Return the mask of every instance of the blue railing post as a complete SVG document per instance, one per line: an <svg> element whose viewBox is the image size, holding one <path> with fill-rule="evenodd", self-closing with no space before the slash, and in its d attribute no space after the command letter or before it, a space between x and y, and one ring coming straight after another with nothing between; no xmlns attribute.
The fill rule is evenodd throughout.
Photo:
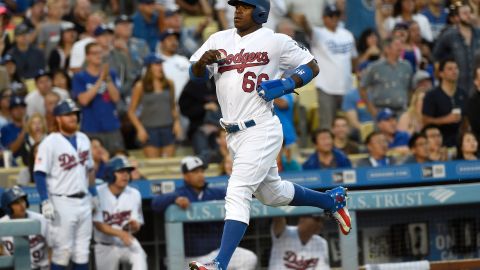
<svg viewBox="0 0 480 270"><path fill-rule="evenodd" d="M28 236L33 235L40 234L41 229L41 225L38 220L26 219L19 219L17 220L13 220L1 223L0 230L0 237L7 236L14 236L14 251L13 262L11 257L0 257L0 267L12 267L15 269L31 269L30 253L29 240Z"/></svg>

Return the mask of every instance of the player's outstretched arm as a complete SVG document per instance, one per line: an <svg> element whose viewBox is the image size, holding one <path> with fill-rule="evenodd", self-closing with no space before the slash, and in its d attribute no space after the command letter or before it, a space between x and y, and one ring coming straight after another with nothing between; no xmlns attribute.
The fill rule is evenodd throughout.
<svg viewBox="0 0 480 270"><path fill-rule="evenodd" d="M294 92L294 89L301 87L309 83L314 77L318 75L319 71L318 65L315 59L304 65L299 66L289 73L285 74L284 78L262 82L257 89L259 96L263 98L267 102L287 94Z"/></svg>

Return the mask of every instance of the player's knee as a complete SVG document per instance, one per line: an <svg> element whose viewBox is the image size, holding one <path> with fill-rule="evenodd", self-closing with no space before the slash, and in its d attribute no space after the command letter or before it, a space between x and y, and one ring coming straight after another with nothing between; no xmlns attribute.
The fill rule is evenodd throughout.
<svg viewBox="0 0 480 270"><path fill-rule="evenodd" d="M262 186L254 193L255 197L261 202L266 205L275 207L288 205L291 201L293 197L294 193L294 189L292 183L285 181L280 181L276 187L272 188L273 187Z"/></svg>
<svg viewBox="0 0 480 270"><path fill-rule="evenodd" d="M61 249L63 250L53 250L52 257L52 262L58 265L63 266L68 266L70 261L71 255L72 255L70 250L66 249Z"/></svg>

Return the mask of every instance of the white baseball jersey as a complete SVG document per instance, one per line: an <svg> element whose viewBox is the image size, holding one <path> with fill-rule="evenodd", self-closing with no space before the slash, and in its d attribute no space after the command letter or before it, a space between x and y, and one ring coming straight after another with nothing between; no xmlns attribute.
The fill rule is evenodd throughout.
<svg viewBox="0 0 480 270"><path fill-rule="evenodd" d="M328 94L343 95L352 88L352 67L351 62L358 54L356 48L354 36L348 30L338 27L334 33L324 27L314 27L312 35L312 51L318 61L319 66L321 71L316 78L316 87L321 89Z"/></svg>
<svg viewBox="0 0 480 270"><path fill-rule="evenodd" d="M77 149L75 149L67 139L58 131L47 136L42 142L39 147L37 156L34 167L34 171L40 171L46 173L47 187L49 194L64 195L71 195L80 192L88 193L88 187L89 183L87 175L88 170L92 169L94 164L91 153L90 141L84 133L80 132L76 132L76 137Z"/></svg>
<svg viewBox="0 0 480 270"><path fill-rule="evenodd" d="M48 227L46 219L40 214L27 210L27 218L36 220L40 221L41 225L41 230L40 234L36 235L30 235L29 238L30 247L31 263L31 268L49 269L48 248L47 240L48 238ZM2 237L1 239L2 243L6 250L12 256L14 252L14 237ZM6 215L0 219L0 223L10 221L10 216Z"/></svg>
<svg viewBox="0 0 480 270"><path fill-rule="evenodd" d="M214 74L217 95L223 117L227 121L247 120L272 112L273 102L265 102L256 92L257 87L261 82L279 78L287 70L292 69L309 62L314 58L307 49L301 47L287 35L274 33L271 29L263 27L243 37L239 36L236 29L230 29L212 34L204 44L191 56L190 61L197 62L207 50L219 50L226 58L223 64L215 64L208 66L210 74Z"/></svg>
<svg viewBox="0 0 480 270"><path fill-rule="evenodd" d="M118 197L112 194L108 187L108 183L103 185L97 186L98 196L100 203L100 207L96 211L93 220L96 222L105 223L117 229L123 229L124 226L128 224L129 220L134 220L142 224L144 223L142 208L141 196L139 191L128 186L126 188ZM94 234L94 238L97 243L112 244L120 246L124 245L122 241L117 237L107 235L99 231L95 227Z"/></svg>
<svg viewBox="0 0 480 270"><path fill-rule="evenodd" d="M272 247L269 265L269 270L329 270L329 258L327 241L318 235L314 235L304 246L300 240L297 226L286 226L284 232L277 238L271 230L272 242Z"/></svg>

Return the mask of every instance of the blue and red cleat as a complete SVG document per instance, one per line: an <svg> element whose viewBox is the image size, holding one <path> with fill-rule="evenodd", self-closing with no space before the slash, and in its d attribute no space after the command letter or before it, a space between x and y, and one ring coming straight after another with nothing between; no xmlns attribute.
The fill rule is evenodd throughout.
<svg viewBox="0 0 480 270"><path fill-rule="evenodd" d="M194 261L193 261L189 263L189 269L192 270L222 270L219 265L218 262L214 261L204 264Z"/></svg>
<svg viewBox="0 0 480 270"><path fill-rule="evenodd" d="M351 219L347 207L346 203L347 199L347 189L343 187L339 186L331 190L327 190L326 193L327 194L334 199L334 205L331 209L326 211L326 213L333 217L338 224L342 233L345 235L349 234L351 227Z"/></svg>

